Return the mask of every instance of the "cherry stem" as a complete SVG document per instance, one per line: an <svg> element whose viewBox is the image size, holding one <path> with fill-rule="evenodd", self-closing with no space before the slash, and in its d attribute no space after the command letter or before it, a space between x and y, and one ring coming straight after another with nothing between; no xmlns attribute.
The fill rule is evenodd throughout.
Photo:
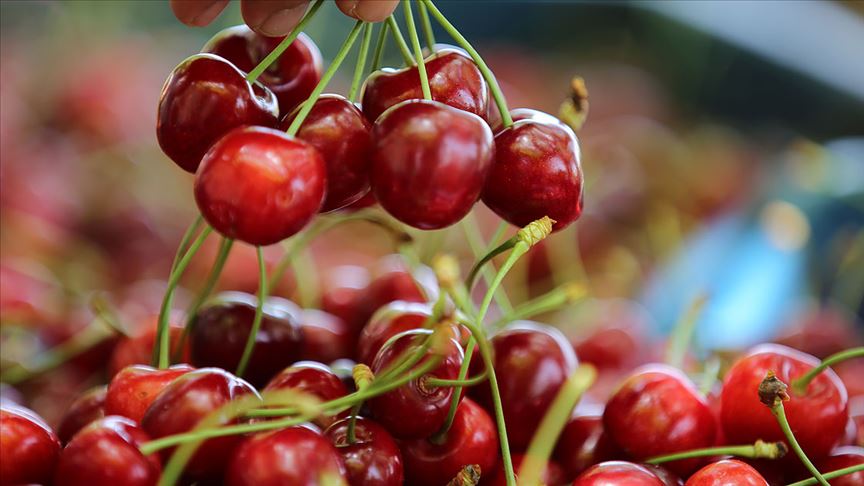
<svg viewBox="0 0 864 486"><path fill-rule="evenodd" d="M259 285L258 298L252 325L239 362L236 370L235 375L242 378L245 372L252 355L263 318L263 309L269 293L266 266L264 260L262 248L259 245L256 249L259 271Z"/></svg>
<svg viewBox="0 0 864 486"><path fill-rule="evenodd" d="M323 0L317 0L301 20L281 42L257 65L246 75L247 82L254 83L260 75L276 61L281 55L293 42L305 28L317 12L323 3Z"/></svg>
<svg viewBox="0 0 864 486"><path fill-rule="evenodd" d="M466 279L465 287L469 290L472 288L477 275L484 265L500 254L514 247L518 241L518 237L514 236L490 251L473 266Z"/></svg>
<svg viewBox="0 0 864 486"><path fill-rule="evenodd" d="M793 390L800 395L804 395L811 381L828 368L846 360L864 357L864 347L855 347L834 354L824 359L818 366L813 368L800 377L792 381L791 385Z"/></svg>
<svg viewBox="0 0 864 486"><path fill-rule="evenodd" d="M470 387L485 382L488 378L488 373L485 369L481 374L468 378L460 380L461 379L443 379L432 377L426 380L427 384L434 387Z"/></svg>
<svg viewBox="0 0 864 486"><path fill-rule="evenodd" d="M558 287L543 295L519 305L512 311L506 314L493 324L492 328L498 328L510 322L527 318L555 310L583 299L587 294L587 290L583 285L575 283L569 283Z"/></svg>
<svg viewBox="0 0 864 486"><path fill-rule="evenodd" d="M847 475L853 474L857 472L864 471L864 464L859 464L857 465L851 466L822 474L822 477L827 480L835 479ZM810 486L819 484L819 480L815 477L811 477L811 478L793 483L786 486Z"/></svg>
<svg viewBox="0 0 864 486"><path fill-rule="evenodd" d="M435 47L436 42L434 33L426 4L422 2L419 2L419 14L421 19L421 23L430 53L435 53Z"/></svg>
<svg viewBox="0 0 864 486"><path fill-rule="evenodd" d="M502 120L502 124L505 128L514 124L507 105L506 100L494 75L477 51L473 47L470 43L446 18L434 4L431 0L421 0L427 7L431 14L451 37L464 49L468 52L471 57L480 70L489 87L498 108Z"/></svg>
<svg viewBox="0 0 864 486"><path fill-rule="evenodd" d="M295 136L303 122L347 55L359 34L364 22L358 19L345 41L309 97L302 105L299 111L286 132L290 136Z"/></svg>
<svg viewBox="0 0 864 486"><path fill-rule="evenodd" d="M382 23L377 38L374 53L370 67L370 73L380 68L381 64L381 60L386 44L387 36L389 28L389 23Z"/></svg>
<svg viewBox="0 0 864 486"><path fill-rule="evenodd" d="M715 456L724 456L728 455L742 458L755 459L778 459L784 456L789 450L783 442L765 442L758 439L754 444L713 447L698 449L665 455L653 457L643 461L650 464L660 464L680 460L695 458Z"/></svg>
<svg viewBox="0 0 864 486"><path fill-rule="evenodd" d="M449 481L446 486L476 486L480 481L482 472L480 466L475 464L471 464L463 467L452 480Z"/></svg>
<svg viewBox="0 0 864 486"><path fill-rule="evenodd" d="M410 50L403 36L394 16L391 14L386 21L393 38L395 41L402 55L404 61L408 66L413 65L414 61Z"/></svg>
<svg viewBox="0 0 864 486"><path fill-rule="evenodd" d="M425 100L432 100L432 96L425 64L417 30L414 21L411 5L411 0L403 0L404 14L405 20L408 28L409 38L414 49L415 61L418 69L423 96Z"/></svg>
<svg viewBox="0 0 864 486"><path fill-rule="evenodd" d="M707 293L698 293L693 299L674 327L670 337L670 342L666 357L666 362L670 365L683 370L686 354L692 340L697 322L708 299Z"/></svg>
<svg viewBox="0 0 864 486"><path fill-rule="evenodd" d="M366 23L364 26L363 36L360 49L356 63L351 87L348 94L348 98L351 102L355 102L361 84L363 79L363 75L365 71L367 57L371 42L373 23Z"/></svg>
<svg viewBox="0 0 864 486"><path fill-rule="evenodd" d="M374 380L374 375L370 368L366 365L361 363L356 365L353 369L352 374L354 381L358 391L366 390ZM356 442L355 427L356 429L356 421L363 403L362 401L358 401L352 409L347 431L347 438L350 445Z"/></svg>
<svg viewBox="0 0 864 486"><path fill-rule="evenodd" d="M520 484L540 484L541 476L561 432L567 423L573 409L587 390L595 381L597 373L592 365L582 364L568 378L562 386L540 423L529 445L523 462L519 472Z"/></svg>
<svg viewBox="0 0 864 486"><path fill-rule="evenodd" d="M116 309L106 298L102 293L96 293L90 300L90 306L96 317L100 319L110 328L119 335L129 337L128 327L122 321Z"/></svg>
<svg viewBox="0 0 864 486"><path fill-rule="evenodd" d="M203 216L199 213L195 220L193 222L187 229L183 235L179 244L170 268L169 274L173 272L187 250L190 243L201 227L204 223Z"/></svg>
<svg viewBox="0 0 864 486"><path fill-rule="evenodd" d="M479 258L485 253L491 252L491 248L487 248L488 244L484 240L475 216L472 211L463 220L460 224L462 227L471 250L475 258ZM502 291L495 294L495 301L504 314L512 311L513 307L508 297L506 291ZM494 277L495 271L494 264L490 267L485 265L482 269L482 276L488 287ZM498 229L503 232L508 226L506 222L501 222ZM498 239L493 236L493 239L489 241L494 245L494 241Z"/></svg>

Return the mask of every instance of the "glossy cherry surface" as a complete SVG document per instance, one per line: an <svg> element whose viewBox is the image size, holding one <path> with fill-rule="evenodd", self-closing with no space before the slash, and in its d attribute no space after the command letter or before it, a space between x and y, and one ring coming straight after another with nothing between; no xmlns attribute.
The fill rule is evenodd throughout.
<svg viewBox="0 0 864 486"><path fill-rule="evenodd" d="M616 485L639 486L664 486L664 483L650 470L644 466L624 461L608 461L592 466L575 479L571 486L605 486Z"/></svg>
<svg viewBox="0 0 864 486"><path fill-rule="evenodd" d="M349 326L352 336L357 337L371 314L367 314L366 290L369 285L371 278L369 271L365 268L357 265L341 265L330 270L324 277L321 292L321 309L342 319Z"/></svg>
<svg viewBox="0 0 864 486"><path fill-rule="evenodd" d="M61 421L57 427L57 435L63 444L68 443L77 432L92 422L105 416L105 402L107 391L107 386L97 386L87 391L75 400L66 411Z"/></svg>
<svg viewBox="0 0 864 486"><path fill-rule="evenodd" d="M554 458L561 464L569 478L574 478L589 467L598 463L622 458L623 454L604 430L602 416L603 410L599 406L588 409L577 410L568 421L560 435L554 453Z"/></svg>
<svg viewBox="0 0 864 486"><path fill-rule="evenodd" d="M33 411L24 407L4 403L0 408L0 482L3 486L32 483L49 483L56 464L61 447L60 440L45 422Z"/></svg>
<svg viewBox="0 0 864 486"><path fill-rule="evenodd" d="M404 470L402 457L399 446L385 429L370 419L359 417L356 422L355 429L355 440L352 444L348 439L348 429L349 419L343 419L333 424L325 430L324 434L333 444L340 455L345 466L348 483L352 486L401 486L404 481Z"/></svg>
<svg viewBox="0 0 864 486"><path fill-rule="evenodd" d="M166 369L158 369L144 365L134 365L125 368L112 379L108 386L104 407L106 415L113 415L126 417L132 419L135 423L140 423L146 411L159 394L175 379L193 370L189 365L176 365Z"/></svg>
<svg viewBox="0 0 864 486"><path fill-rule="evenodd" d="M823 474L829 472L858 465L864 464L864 448L855 446L844 446L836 449L827 457L817 462L816 467ZM831 486L859 486L864 484L864 471L859 471L852 474L846 475L830 480Z"/></svg>
<svg viewBox="0 0 864 486"><path fill-rule="evenodd" d="M544 469L541 473L541 480L542 484L550 486L563 484L565 481L565 476L562 468L556 461L552 460L545 465ZM500 460L497 466L493 473L483 472L483 474L487 479L482 479L481 484L485 486L506 486L506 477L502 463ZM511 456L515 475L518 480L518 474L525 459L525 455L520 453L513 453Z"/></svg>
<svg viewBox="0 0 864 486"><path fill-rule="evenodd" d="M223 58L209 54L199 54L187 58L174 69L163 87L159 102L156 130L159 144L165 154L186 171L195 173L205 154L221 137L233 129L245 125L276 127L279 112L276 97L271 91L259 83L251 84L245 79L245 73Z"/></svg>
<svg viewBox="0 0 864 486"><path fill-rule="evenodd" d="M153 326L147 328L141 334L121 338L114 347L108 364L109 376L113 377L122 370L131 365L147 365L151 363L157 332L155 321ZM172 357L181 339L183 328L179 325L171 324L169 328L169 344L172 351ZM190 358L188 345L188 341L182 350L181 357L181 362L188 362Z"/></svg>
<svg viewBox="0 0 864 486"><path fill-rule="evenodd" d="M339 377L328 367L320 363L309 361L301 361L285 369L272 378L263 390L293 389L315 395L323 402L329 401L347 395L348 391ZM335 421L338 417L320 417L315 422L325 428Z"/></svg>
<svg viewBox="0 0 864 486"><path fill-rule="evenodd" d="M736 460L720 460L704 467L692 475L685 484L685 486L768 486L766 480L760 475L758 471L746 463Z"/></svg>
<svg viewBox="0 0 864 486"><path fill-rule="evenodd" d="M494 151L491 130L480 117L434 101L413 100L403 102L390 108L378 118L373 128L372 187L376 200L390 214L402 222L419 229L429 230L447 227L461 220L473 207L479 198L491 166Z"/></svg>
<svg viewBox="0 0 864 486"><path fill-rule="evenodd" d="M412 303L401 301L394 301L381 308L375 313L361 332L357 344L357 356L358 362L371 365L380 349L389 338L405 331L420 328L432 313L432 306L428 304Z"/></svg>
<svg viewBox="0 0 864 486"><path fill-rule="evenodd" d="M580 217L583 206L583 178L578 141L572 129L560 122L554 124L540 117L518 121L495 135L495 160L490 170L482 194L482 201L498 215L515 226L522 227L535 220L548 216L556 221L552 229L560 230Z"/></svg>
<svg viewBox="0 0 864 486"><path fill-rule="evenodd" d="M194 193L197 204L206 221L222 235L256 245L267 245L276 243L299 232L320 209L325 197L326 181L326 168L322 155L308 143L279 131L258 126L237 128L226 134L214 144L204 156L195 178Z"/></svg>
<svg viewBox="0 0 864 486"><path fill-rule="evenodd" d="M303 336L303 348L300 354L300 359L324 362L329 362L341 359L353 357L353 350L355 342L355 337L346 323L340 318L327 312L315 309L303 309L298 318Z"/></svg>

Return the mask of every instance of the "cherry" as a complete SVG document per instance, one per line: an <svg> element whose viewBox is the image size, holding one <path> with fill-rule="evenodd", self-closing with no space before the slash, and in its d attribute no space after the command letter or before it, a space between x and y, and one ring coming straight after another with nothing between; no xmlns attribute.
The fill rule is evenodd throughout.
<svg viewBox="0 0 864 486"><path fill-rule="evenodd" d="M203 158L195 178L194 193L197 204L206 221L215 229L225 236L256 245L274 244L300 231L320 209L324 200L326 184L326 167L322 156L313 146L299 139L291 137L280 131L258 126L237 128L227 133L212 146Z"/></svg>
<svg viewBox="0 0 864 486"><path fill-rule="evenodd" d="M817 468L822 474L853 466L864 464L864 447L846 446L835 449L829 456L817 462ZM852 474L846 475L830 480L831 486L859 486L864 483L864 471L859 471Z"/></svg>
<svg viewBox="0 0 864 486"><path fill-rule="evenodd" d="M577 477L571 486L597 486L618 485L639 486L664 486L663 481L659 478L649 469L645 466L624 461L608 461L594 465Z"/></svg>
<svg viewBox="0 0 864 486"><path fill-rule="evenodd" d="M339 454L326 438L320 434L304 427L292 427L264 434L259 434L246 439L237 449L231 458L226 475L226 486L271 486L328 484L323 479L329 476L331 480L344 481L345 470Z"/></svg>
<svg viewBox="0 0 864 486"><path fill-rule="evenodd" d="M75 434L90 423L105 416L105 403L107 390L107 386L97 386L87 391L79 397L69 406L57 428L57 434L62 443L67 444Z"/></svg>
<svg viewBox="0 0 864 486"><path fill-rule="evenodd" d="M434 387L427 383L428 378L457 379L464 356L462 349L458 342L450 336L432 345L415 367L422 366L436 355L441 357L440 363L426 374L382 395L373 398L368 402L373 417L395 437L399 439L416 439L428 437L438 431L443 425L450 407L453 391L451 387ZM400 334L389 346L380 349L373 362L371 369L376 376L394 364L403 353L413 354L419 347L422 340L433 331L425 329L415 329Z"/></svg>
<svg viewBox="0 0 864 486"><path fill-rule="evenodd" d="M197 426L198 422L213 412L234 399L247 394L257 394L254 388L246 382L223 370L215 368L204 368L184 374L169 384L149 407L141 422L143 429L154 438L158 438L190 431ZM189 476L196 478L214 477L222 472L232 452L241 439L237 436L227 436L206 440L197 450L185 470ZM163 458L169 458L174 449L163 449Z"/></svg>
<svg viewBox="0 0 864 486"><path fill-rule="evenodd" d="M670 471L661 466L649 464L641 464L657 476L665 486L684 486L684 481Z"/></svg>
<svg viewBox="0 0 864 486"><path fill-rule="evenodd" d="M372 127L354 103L337 94L325 94L318 99L304 120L296 136L316 148L322 155L327 167L327 185L326 196L321 212L327 212L342 208L356 202L369 192L370 186L369 178L371 149L372 145L371 134ZM280 129L287 130L299 112L299 108L282 119Z"/></svg>
<svg viewBox="0 0 864 486"><path fill-rule="evenodd" d="M419 229L427 230L440 229L458 222L470 211L478 200L492 162L494 148L490 129L480 117L435 101L409 100L393 106L380 116L373 127L373 143L371 184L376 199L387 212L402 222Z"/></svg>
<svg viewBox="0 0 864 486"><path fill-rule="evenodd" d="M360 363L371 365L380 349L388 339L402 332L420 328L432 313L432 306L428 304L412 303L400 301L395 301L379 309L362 330L358 340L357 349L357 359Z"/></svg>
<svg viewBox="0 0 864 486"><path fill-rule="evenodd" d="M153 348L156 342L157 327L154 319L153 325L149 327L140 334L121 338L115 346L111 354L108 365L109 376L113 377L122 370L131 365L143 365L151 363ZM179 325L171 324L169 330L170 349L174 352L181 339L183 327ZM188 344L186 343L181 354L181 361L188 362L190 358Z"/></svg>
<svg viewBox="0 0 864 486"><path fill-rule="evenodd" d="M304 340L304 345L300 357L301 359L314 361L329 362L353 356L353 350L355 339L348 326L342 319L330 313L315 309L305 309L300 313L299 320Z"/></svg>
<svg viewBox="0 0 864 486"><path fill-rule="evenodd" d="M519 449L527 446L542 419L564 382L577 366L577 358L566 338L557 329L526 321L517 321L493 336L491 342L494 352L494 363L509 440L512 447ZM491 394L487 383L472 387L470 392L475 399L489 411L493 410Z"/></svg>
<svg viewBox="0 0 864 486"><path fill-rule="evenodd" d="M367 315L366 289L368 288L371 278L370 274L365 268L354 265L342 265L332 269L325 275L320 304L322 310L341 318L348 326L351 331L352 336L357 336L371 314ZM420 301L424 300L421 294Z"/></svg>
<svg viewBox="0 0 864 486"><path fill-rule="evenodd" d="M404 479L403 462L398 445L385 429L370 419L358 417L355 426L355 440L352 444L348 438L348 427L350 419L343 419L333 424L324 431L324 435L331 441L340 455L347 471L346 477L350 486L402 486Z"/></svg>
<svg viewBox="0 0 864 486"><path fill-rule="evenodd" d="M323 364L310 361L301 361L285 369L271 379L264 390L293 389L315 395L323 402L329 401L347 395L348 391L339 377ZM325 428L338 419L338 417L321 416L315 421L318 424Z"/></svg>
<svg viewBox="0 0 864 486"><path fill-rule="evenodd" d="M555 449L554 458L563 466L568 478L574 478L590 466L602 462L621 458L623 454L604 430L602 417L603 413L602 407L580 407L569 420L562 431Z"/></svg>
<svg viewBox="0 0 864 486"><path fill-rule="evenodd" d="M116 485L133 486L156 486L162 467L156 455L144 456L138 448L150 439L148 435L129 418L109 416L90 424L77 434L63 451L58 462L53 485L58 486L112 486Z"/></svg>
<svg viewBox="0 0 864 486"><path fill-rule="evenodd" d="M578 141L572 129L560 122L552 123L540 116L518 121L495 135L495 160L489 172L482 194L482 201L499 216L515 226L522 227L544 216L548 216L556 221L552 229L560 230L579 218L583 204L583 179Z"/></svg>
<svg viewBox="0 0 864 486"><path fill-rule="evenodd" d="M105 414L127 417L138 423L140 423L147 409L162 391L176 378L194 370L189 365L178 365L165 369L157 369L144 365L134 365L123 369L109 383L104 405Z"/></svg>
<svg viewBox="0 0 864 486"><path fill-rule="evenodd" d="M561 466L553 460L547 462L544 469L541 474L541 480L542 484L551 486L565 483L565 475ZM485 479L480 483L486 486L506 486L506 476L504 471L503 464L499 461L497 468L494 471L494 475L483 472L481 473L489 479ZM511 455L514 470L518 480L518 473L525 459L525 454L517 453Z"/></svg>
<svg viewBox="0 0 864 486"><path fill-rule="evenodd" d="M364 296L366 303L364 310L366 314L363 324L381 307L393 301L420 302L434 301L438 295L437 280L432 269L422 264L411 270L402 255L391 254L383 257L374 263L370 271L372 279L368 286Z"/></svg>
<svg viewBox="0 0 864 486"><path fill-rule="evenodd" d="M458 49L444 48L427 57L424 62L429 80L429 85L433 100L486 118L489 104L489 90L480 70L468 56ZM417 66L411 66L399 70L387 68L372 73L365 82L362 95L363 112L370 121L376 121L382 113L392 106L407 100L417 100L423 98Z"/></svg>
<svg viewBox="0 0 864 486"><path fill-rule="evenodd" d="M438 442L434 439L423 439L407 440L400 443L404 457L407 477L410 484L435 486L448 483L466 464L479 465L481 473L494 471L498 456L498 436L496 426L487 412L475 402L465 397L458 406L454 420L443 441Z"/></svg>
<svg viewBox="0 0 864 486"><path fill-rule="evenodd" d="M49 483L57 461L61 446L60 440L45 422L33 411L21 406L4 403L0 407L0 483L4 486L31 483Z"/></svg>
<svg viewBox="0 0 864 486"><path fill-rule="evenodd" d="M819 360L812 356L781 345L767 344L755 347L732 366L725 377L721 394L721 422L728 443L748 443L759 439L767 441L785 441L785 437L770 409L760 401L757 390L768 371L773 371L780 380L789 385L797 378L819 364ZM830 369L826 369L812 380L804 394L799 394L791 385L787 391L792 399L784 402L785 414L798 442L812 461L827 455L844 434L848 418L848 401L845 388L837 375ZM793 461L798 460L793 453L786 457Z"/></svg>
<svg viewBox="0 0 864 486"><path fill-rule="evenodd" d="M758 471L751 466L741 461L731 459L727 459L712 463L704 467L692 475L685 484L685 486L768 486L767 481L760 475Z"/></svg>
<svg viewBox="0 0 864 486"><path fill-rule="evenodd" d="M620 448L637 459L706 447L715 446L716 420L708 404L688 378L677 369L664 365L647 365L636 370L625 381L607 403L603 415L605 430ZM666 464L669 469L682 475L695 469L700 464L693 459Z"/></svg>
<svg viewBox="0 0 864 486"><path fill-rule="evenodd" d="M321 79L322 73L322 61L320 52L314 41L304 33L300 34L279 57L277 61L259 76L258 80L270 89L278 99L280 113L288 113L297 105L307 99ZM248 73L256 67L285 37L266 37L254 32L244 24L230 27L219 32L205 44L201 51L218 55L230 61L241 70Z"/></svg>
<svg viewBox="0 0 864 486"><path fill-rule="evenodd" d="M186 171L195 173L205 154L221 137L233 129L244 125L277 126L279 112L275 95L260 83L250 84L245 78L245 74L225 59L211 54L198 54L188 58L175 67L165 83L160 96L156 129L159 144L165 154Z"/></svg>

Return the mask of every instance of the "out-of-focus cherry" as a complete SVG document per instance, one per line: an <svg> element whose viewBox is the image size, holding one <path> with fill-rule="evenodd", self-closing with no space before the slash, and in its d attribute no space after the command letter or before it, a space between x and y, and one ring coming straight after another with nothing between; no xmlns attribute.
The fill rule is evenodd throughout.
<svg viewBox="0 0 864 486"><path fill-rule="evenodd" d="M348 438L348 429L349 419L343 419L333 424L325 430L324 434L333 444L340 455L345 466L348 483L352 486L402 486L404 479L404 474L402 457L399 446L385 429L370 419L358 417L355 427L355 442L350 442Z"/></svg>
<svg viewBox="0 0 864 486"><path fill-rule="evenodd" d="M352 357L355 339L347 325L341 318L327 312L315 309L304 309L298 319L303 335L304 343L300 358L306 360L325 362L330 362L340 359Z"/></svg>
<svg viewBox="0 0 864 486"><path fill-rule="evenodd" d="M361 332L357 346L357 358L360 363L371 365L379 350L387 340L399 333L410 330L420 328L432 313L432 306L428 304L412 303L400 301L395 301L381 308L375 313Z"/></svg>
<svg viewBox="0 0 864 486"><path fill-rule="evenodd" d="M87 391L78 398L69 406L57 428L57 434L62 443L66 444L80 430L92 422L105 416L105 403L107 391L107 386L97 386Z"/></svg>
<svg viewBox="0 0 864 486"><path fill-rule="evenodd" d="M569 479L574 478L587 468L598 463L621 458L623 454L604 430L602 417L603 413L602 407L580 407L569 420L562 431L554 452L554 457L564 469Z"/></svg>

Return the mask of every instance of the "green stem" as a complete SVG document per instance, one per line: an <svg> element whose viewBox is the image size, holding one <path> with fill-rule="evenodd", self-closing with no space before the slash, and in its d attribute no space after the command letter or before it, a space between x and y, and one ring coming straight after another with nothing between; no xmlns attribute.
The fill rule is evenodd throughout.
<svg viewBox="0 0 864 486"><path fill-rule="evenodd" d="M581 285L573 283L569 283L558 287L543 295L519 305L509 313L502 317L491 326L493 329L498 328L510 322L527 318L555 310L584 298L587 294L586 289Z"/></svg>
<svg viewBox="0 0 864 486"><path fill-rule="evenodd" d="M105 297L103 293L95 293L91 299L90 306L95 316L100 319L112 330L122 336L129 337L128 327L122 321L116 309Z"/></svg>
<svg viewBox="0 0 864 486"><path fill-rule="evenodd" d="M352 372L357 391L362 391L368 389L374 379L374 375L369 367L364 364L356 364ZM349 445L356 443L356 423L363 401L358 401L352 408L346 434Z"/></svg>
<svg viewBox="0 0 864 486"><path fill-rule="evenodd" d="M256 248L259 271L259 286L258 299L252 325L242 354L236 370L235 375L242 378L244 374L252 355L260 328L263 317L263 310L268 294L268 285L266 267L264 260L262 248L260 246Z"/></svg>
<svg viewBox="0 0 864 486"><path fill-rule="evenodd" d="M514 236L487 253L484 257L473 266L466 280L466 288L470 291L473 286L474 282L478 273L483 266L498 255L514 247L519 240L517 236Z"/></svg>
<svg viewBox="0 0 864 486"><path fill-rule="evenodd" d="M323 3L323 0L316 0L310 10L306 13L302 19L282 41L256 66L246 75L247 82L254 83L261 74L275 62L305 28L308 23L314 16Z"/></svg>
<svg viewBox="0 0 864 486"><path fill-rule="evenodd" d="M386 45L387 35L389 28L389 23L382 23L379 32L369 72L374 72L380 68L382 56Z"/></svg>
<svg viewBox="0 0 864 486"><path fill-rule="evenodd" d="M290 136L295 136L303 122L347 55L360 32L363 22L358 20L353 27L345 41L309 97L303 104L298 113L290 125L286 132Z"/></svg>
<svg viewBox="0 0 864 486"><path fill-rule="evenodd" d="M423 29L429 51L433 54L435 51L435 46L436 42L430 18L428 12L428 8L424 2L419 2L419 12L421 20L421 24Z"/></svg>
<svg viewBox="0 0 864 486"><path fill-rule="evenodd" d="M857 472L864 471L864 464L860 464L851 466L826 473L821 476L827 480L835 479L843 476L853 474ZM819 480L815 477L811 477L811 478L793 483L786 486L810 486L819 484Z"/></svg>
<svg viewBox="0 0 864 486"><path fill-rule="evenodd" d="M462 227L471 250L475 258L480 258L492 249L487 247L487 243L483 241L483 236L473 212L469 212L460 224ZM512 311L513 307L506 292L502 291L495 294L495 302L505 314ZM492 266L484 266L482 269L482 276L488 287L494 277L496 271L493 264ZM502 232L508 226L505 221L499 227ZM498 238L494 238L489 243L494 245L493 241Z"/></svg>
<svg viewBox="0 0 864 486"><path fill-rule="evenodd" d="M373 23L366 23L364 26L363 36L360 49L356 63L352 83L348 95L348 99L352 102L356 101L356 97L359 91L360 84L362 83L366 65L366 60L371 42Z"/></svg>
<svg viewBox="0 0 864 486"><path fill-rule="evenodd" d="M485 382L488 378L488 373L484 370L481 374L468 378L462 380L458 379L450 379L430 378L425 382L429 385L435 387L470 387Z"/></svg>
<svg viewBox="0 0 864 486"><path fill-rule="evenodd" d="M764 442L759 440L752 444L712 447L693 450L653 457L643 461L650 464L660 464L680 460L703 457L718 456L724 456L728 455L742 458L755 459L778 459L784 456L789 450L783 442Z"/></svg>
<svg viewBox="0 0 864 486"><path fill-rule="evenodd" d="M393 15L391 15L386 21L393 38L395 41L402 55L404 61L408 66L413 65L414 61L409 48Z"/></svg>
<svg viewBox="0 0 864 486"><path fill-rule="evenodd" d="M169 274L173 272L184 254L188 250L188 246L192 239L199 230L204 222L203 217L200 212L193 222L187 229L181 238L170 269Z"/></svg>
<svg viewBox="0 0 864 486"><path fill-rule="evenodd" d="M792 382L792 388L797 394L802 395L806 394L807 389L812 380L826 369L845 360L864 357L864 347L856 347L836 353L822 360L819 366L813 368L803 375Z"/></svg>
<svg viewBox="0 0 864 486"><path fill-rule="evenodd" d="M777 398L770 410L777 420L789 444L803 464L820 485L825 486L830 486L815 466L810 460L805 453L798 442L793 433L786 417L782 399Z"/></svg>
<svg viewBox="0 0 864 486"><path fill-rule="evenodd" d="M670 365L683 370L684 361L694 333L696 324L707 300L707 294L699 293L692 301L686 310L679 319L675 326L670 337L670 343L666 357L666 362Z"/></svg>
<svg viewBox="0 0 864 486"><path fill-rule="evenodd" d="M421 89L425 100L432 100L432 96L422 51L417 30L414 21L411 5L411 0L404 0L403 2L405 20L408 27L408 31L412 46L414 50L415 60L418 70L420 78Z"/></svg>

